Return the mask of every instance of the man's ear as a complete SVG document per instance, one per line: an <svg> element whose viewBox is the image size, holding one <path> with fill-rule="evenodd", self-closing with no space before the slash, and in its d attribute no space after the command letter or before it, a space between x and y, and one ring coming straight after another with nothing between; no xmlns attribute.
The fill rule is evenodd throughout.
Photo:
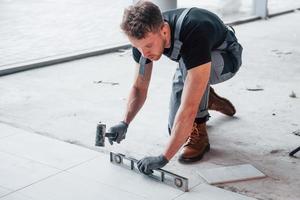
<svg viewBox="0 0 300 200"><path fill-rule="evenodd" d="M161 32L163 35L167 35L168 29L168 23L166 22L164 22L161 28Z"/></svg>

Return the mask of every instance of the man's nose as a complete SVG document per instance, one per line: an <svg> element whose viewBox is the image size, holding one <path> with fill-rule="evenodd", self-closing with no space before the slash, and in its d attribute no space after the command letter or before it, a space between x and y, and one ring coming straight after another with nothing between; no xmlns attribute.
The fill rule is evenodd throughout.
<svg viewBox="0 0 300 200"><path fill-rule="evenodd" d="M149 56L149 51L147 50L142 50L142 56L146 58L147 58L148 54Z"/></svg>

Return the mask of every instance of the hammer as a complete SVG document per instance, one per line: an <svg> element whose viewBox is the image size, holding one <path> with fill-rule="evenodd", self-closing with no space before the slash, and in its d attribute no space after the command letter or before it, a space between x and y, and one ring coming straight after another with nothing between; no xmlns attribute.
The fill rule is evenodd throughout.
<svg viewBox="0 0 300 200"><path fill-rule="evenodd" d="M98 124L97 122L96 137L95 142L95 146L105 147L103 146L105 146L105 137L112 137L112 138L116 137L116 134L114 133L107 133L106 130L106 125L100 122Z"/></svg>

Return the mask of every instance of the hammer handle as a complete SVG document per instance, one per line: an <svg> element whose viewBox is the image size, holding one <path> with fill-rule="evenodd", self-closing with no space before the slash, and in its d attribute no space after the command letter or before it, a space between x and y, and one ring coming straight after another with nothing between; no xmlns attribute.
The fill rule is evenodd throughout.
<svg viewBox="0 0 300 200"><path fill-rule="evenodd" d="M105 137L109 137L112 138L116 137L116 133L112 133L109 132L105 133Z"/></svg>

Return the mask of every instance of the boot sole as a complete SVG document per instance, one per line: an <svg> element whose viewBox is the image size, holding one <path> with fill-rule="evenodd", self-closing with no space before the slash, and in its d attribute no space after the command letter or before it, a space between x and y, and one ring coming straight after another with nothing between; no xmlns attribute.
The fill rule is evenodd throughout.
<svg viewBox="0 0 300 200"><path fill-rule="evenodd" d="M182 163L191 163L199 161L202 159L205 153L210 151L210 144L208 144L202 154L199 155L195 157L189 158L185 158L180 156L178 159L179 162Z"/></svg>

